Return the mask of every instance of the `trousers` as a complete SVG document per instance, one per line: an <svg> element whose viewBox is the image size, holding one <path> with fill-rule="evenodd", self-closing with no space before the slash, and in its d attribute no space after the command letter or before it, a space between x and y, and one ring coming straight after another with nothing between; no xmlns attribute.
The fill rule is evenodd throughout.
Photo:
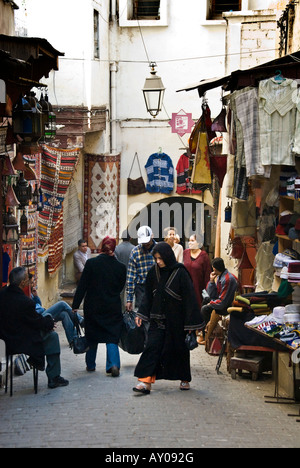
<svg viewBox="0 0 300 468"><path fill-rule="evenodd" d="M109 371L114 365L120 370L120 359L119 348L117 344L113 343L106 343L106 371ZM86 365L89 370L94 370L96 367L96 358L97 354L98 344L92 344L86 354Z"/></svg>

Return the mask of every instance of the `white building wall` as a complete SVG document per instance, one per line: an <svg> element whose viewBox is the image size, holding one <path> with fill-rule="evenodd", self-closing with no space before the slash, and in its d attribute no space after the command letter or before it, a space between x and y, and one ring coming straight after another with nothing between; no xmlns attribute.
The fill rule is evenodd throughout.
<svg viewBox="0 0 300 468"><path fill-rule="evenodd" d="M192 114L194 120L198 120L201 114L201 102L197 91L176 93L178 89L207 78L220 77L237 68L256 66L256 54L252 51L253 61L248 62L246 57L240 58L242 35L246 31L242 24L246 16L252 15L254 25L257 13L251 11L276 8L277 2L265 0L242 0L243 12L228 23L228 18L216 21L207 20L207 0L162 0L162 18L161 22L145 21L138 23L128 21L127 7L131 0L15 0L26 5L28 36L45 37L56 48L66 54L59 62L59 71L51 73L49 78L50 100L59 106L70 105L114 105L110 110L112 145L109 146L109 125L105 135L90 135L85 143L90 153L95 149L104 153L121 152L120 232L124 229L135 214L145 205L165 196L161 194L145 194L139 197L127 197L126 192L127 179L133 156L137 151L143 168L149 156L160 148L172 158L174 167L188 143L189 134L179 138L177 134L173 134L168 123L173 114L182 110ZM161 78L166 88L163 111L154 120L146 111L142 91L145 79L149 74L149 61L157 62L157 73ZM93 7L100 11L100 60L93 59ZM221 111L221 90L219 88L206 93L213 118ZM116 15L109 21L110 6ZM132 174L133 179L139 176L137 172ZM110 90L111 78L115 86ZM212 203L208 195L206 202Z"/></svg>

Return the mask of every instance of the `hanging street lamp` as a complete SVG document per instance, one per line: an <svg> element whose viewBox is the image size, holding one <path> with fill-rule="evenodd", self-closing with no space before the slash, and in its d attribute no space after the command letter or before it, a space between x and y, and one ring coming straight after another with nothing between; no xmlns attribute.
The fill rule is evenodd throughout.
<svg viewBox="0 0 300 468"><path fill-rule="evenodd" d="M151 115L151 116L155 118L161 110L162 106L165 88L160 77L156 76L156 72L155 68L157 65L153 61L150 65L151 69L151 76L145 80L145 84L143 90L144 97L147 110Z"/></svg>

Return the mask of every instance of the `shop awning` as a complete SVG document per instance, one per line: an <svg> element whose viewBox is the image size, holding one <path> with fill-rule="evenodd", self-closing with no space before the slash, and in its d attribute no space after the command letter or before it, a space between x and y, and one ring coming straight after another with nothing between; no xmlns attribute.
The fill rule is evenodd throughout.
<svg viewBox="0 0 300 468"><path fill-rule="evenodd" d="M7 107L4 112L5 104L0 104L1 115L10 115L12 103L13 105L21 94L30 91L33 87L37 87L43 85L39 82L43 77L47 78L51 70L58 70L58 57L65 55L53 47L46 39L0 35L0 79L4 80L6 84L6 92L10 99L10 111Z"/></svg>
<svg viewBox="0 0 300 468"><path fill-rule="evenodd" d="M222 77L207 79L194 84L192 84L182 89L177 90L177 92L186 91L190 91L196 89L198 89L199 94L200 98L204 93L210 89L212 89L221 86L225 83L227 82L230 77L230 75Z"/></svg>
<svg viewBox="0 0 300 468"><path fill-rule="evenodd" d="M0 34L0 49L9 53L12 59L21 60L30 64L31 66L31 76L26 77L38 82L43 77L48 77L51 70L58 70L58 57L64 55L64 53L58 51L45 39L41 38L29 37L9 36Z"/></svg>
<svg viewBox="0 0 300 468"><path fill-rule="evenodd" d="M300 79L300 51L285 56L246 70L237 70L226 76L222 77L203 80L191 85L188 85L184 88L177 90L177 92L185 91L189 91L197 89L200 97L202 97L206 91L222 86L224 90L231 91L248 86L253 86L257 85L258 81L272 77L279 70L283 76L287 78Z"/></svg>

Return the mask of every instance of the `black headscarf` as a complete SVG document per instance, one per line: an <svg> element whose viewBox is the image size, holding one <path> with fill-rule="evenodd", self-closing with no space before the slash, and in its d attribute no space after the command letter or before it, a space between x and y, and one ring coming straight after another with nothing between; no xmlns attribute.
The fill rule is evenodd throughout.
<svg viewBox="0 0 300 468"><path fill-rule="evenodd" d="M158 242L154 247L152 253L153 257L157 252L160 255L166 266L166 269L171 270L176 266L178 265L172 248L168 243L164 242Z"/></svg>

